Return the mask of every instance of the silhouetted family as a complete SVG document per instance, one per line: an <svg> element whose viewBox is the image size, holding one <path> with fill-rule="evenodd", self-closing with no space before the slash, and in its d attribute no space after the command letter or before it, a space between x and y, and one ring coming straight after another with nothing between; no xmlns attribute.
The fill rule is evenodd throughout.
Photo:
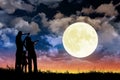
<svg viewBox="0 0 120 80"><path fill-rule="evenodd" d="M27 65L28 67L28 72L32 72L32 63L33 61L34 71L35 72L37 72L37 59L35 51L34 46L38 40L34 41L31 40L30 33L24 34L21 32L23 31L19 31L16 37L16 48L17 48L16 52L16 56L15 69L17 71L25 71L26 73L27 69ZM22 35L27 35L26 36L24 40L22 40Z"/></svg>

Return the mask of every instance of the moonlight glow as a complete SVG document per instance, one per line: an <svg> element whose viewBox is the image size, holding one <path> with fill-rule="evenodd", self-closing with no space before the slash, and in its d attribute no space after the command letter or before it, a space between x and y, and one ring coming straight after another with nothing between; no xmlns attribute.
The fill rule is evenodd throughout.
<svg viewBox="0 0 120 80"><path fill-rule="evenodd" d="M65 31L63 35L63 39L62 42L63 40L63 45L66 51L71 55L75 57L81 58L86 57L88 56L94 52L97 46L98 42L98 37L96 32L94 28L90 25L86 23L82 22L79 22L75 23L69 26Z"/></svg>

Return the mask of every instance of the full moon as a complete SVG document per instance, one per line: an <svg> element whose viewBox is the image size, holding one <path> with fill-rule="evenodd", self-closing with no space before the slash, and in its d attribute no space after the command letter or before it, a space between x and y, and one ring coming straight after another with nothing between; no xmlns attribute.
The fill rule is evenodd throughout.
<svg viewBox="0 0 120 80"><path fill-rule="evenodd" d="M83 58L88 56L92 54L95 50L97 46L98 42L98 36L94 28L90 25L84 22L78 22L73 24L72 24L64 31L62 40L63 44L64 47L67 52L72 56L79 58Z"/></svg>

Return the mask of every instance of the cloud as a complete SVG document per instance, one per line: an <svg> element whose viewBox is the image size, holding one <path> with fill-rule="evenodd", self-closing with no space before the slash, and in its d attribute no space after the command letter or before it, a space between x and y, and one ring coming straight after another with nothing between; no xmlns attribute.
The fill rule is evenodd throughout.
<svg viewBox="0 0 120 80"><path fill-rule="evenodd" d="M0 11L0 21L3 25L4 23L4 27L7 23L8 25L12 19L13 19L15 18L11 15L8 15L5 11L1 10Z"/></svg>
<svg viewBox="0 0 120 80"><path fill-rule="evenodd" d="M119 36L118 34L113 27L113 26L108 23L104 23L100 26L102 26L101 32L102 32L100 35L100 39L101 37L100 41L103 43L110 42L114 39Z"/></svg>
<svg viewBox="0 0 120 80"><path fill-rule="evenodd" d="M91 6L89 8L85 8L83 7L81 11L83 13L88 15L94 13L100 13L100 14L104 13L106 17L107 16L117 16L119 14L117 10L116 9L117 6L120 5L120 3L119 3L115 5L114 6L112 2L108 3L110 4L102 4L95 9Z"/></svg>
<svg viewBox="0 0 120 80"><path fill-rule="evenodd" d="M69 3L74 3L72 2L77 3L82 3L83 0L68 0Z"/></svg>
<svg viewBox="0 0 120 80"><path fill-rule="evenodd" d="M71 24L77 22L85 22L93 26L96 30L97 32L98 30L98 34L99 32L102 39L101 41L106 42L107 39L107 42L111 40L116 37L118 37L118 35L114 28L113 27L109 22L115 18L116 17L112 17L108 18L107 17L99 18L91 19L90 17L84 16L80 16L72 15L68 17L63 17L59 19L58 17L53 19L54 20L47 20L45 16L43 19L45 20L43 20L43 24L47 23L49 28L52 32L59 34L58 35L63 33L66 28Z"/></svg>
<svg viewBox="0 0 120 80"><path fill-rule="evenodd" d="M40 55L42 56L38 56L37 60L40 61L51 61L51 58L45 55Z"/></svg>
<svg viewBox="0 0 120 80"><path fill-rule="evenodd" d="M57 61L66 61L67 63L68 59L70 61L72 57L67 54L69 53L62 52L60 53L57 48L50 48L52 49L48 49L50 50L46 52L40 51L36 52L38 53L38 59L40 60L44 59L44 60Z"/></svg>
<svg viewBox="0 0 120 80"><path fill-rule="evenodd" d="M46 18L46 14L44 13L39 13L39 15L41 18L41 22L42 22L44 26L48 26L49 25L48 20L48 18Z"/></svg>
<svg viewBox="0 0 120 80"><path fill-rule="evenodd" d="M59 3L63 1L64 0L29 0L30 3L34 5L38 5L41 4L41 3L46 5L51 8L55 8L59 6Z"/></svg>
<svg viewBox="0 0 120 80"><path fill-rule="evenodd" d="M40 31L39 27L37 23L33 22L30 23L26 21L19 17L20 18L16 18L10 23L13 23L11 24L15 26L14 27L18 30L22 31L26 33L28 33L28 32L34 35L38 33Z"/></svg>
<svg viewBox="0 0 120 80"><path fill-rule="evenodd" d="M64 16L65 15L60 12L59 12L55 14L54 18L56 19L60 19L64 17Z"/></svg>
<svg viewBox="0 0 120 80"><path fill-rule="evenodd" d="M115 16L119 14L117 10L116 9L115 10L116 6L114 6L112 2L108 4L101 4L95 11L99 13L105 13L106 16Z"/></svg>
<svg viewBox="0 0 120 80"><path fill-rule="evenodd" d="M46 37L48 42L51 42L49 44L53 46L51 47L54 47L60 44L62 44L62 36L55 37L49 36Z"/></svg>
<svg viewBox="0 0 120 80"><path fill-rule="evenodd" d="M4 27L4 24L0 22L0 29Z"/></svg>
<svg viewBox="0 0 120 80"><path fill-rule="evenodd" d="M64 18L51 20L49 22L49 27L52 32L59 34L60 32L60 34L63 33L64 30L68 27L72 20L72 18L70 17L66 17Z"/></svg>
<svg viewBox="0 0 120 80"><path fill-rule="evenodd" d="M54 57L58 55L59 53L57 48L51 48L48 50L48 54L47 55L51 57Z"/></svg>
<svg viewBox="0 0 120 80"><path fill-rule="evenodd" d="M4 8L4 11L10 14L14 13L16 9L19 9L27 11L32 12L34 8L33 6L25 3L24 1L20 0L0 0L0 6L3 10Z"/></svg>
<svg viewBox="0 0 120 80"><path fill-rule="evenodd" d="M113 27L109 22L110 21L114 19L116 17L112 17L108 18L107 17L99 18L91 19L90 17L84 16L80 16L72 15L68 17L64 17L66 16L59 18L57 17L51 20L47 20L45 16L43 19L45 20L43 20L43 24L48 24L48 28L54 33L59 34L57 35L63 34L64 30L71 24L77 22L85 22L93 26L96 30L97 31L99 32L97 33L101 32L101 35L100 33L102 40L101 41L105 42L107 39L107 41L111 40L116 37L117 37L118 34L116 32ZM59 13L57 14L61 14L63 13Z"/></svg>
<svg viewBox="0 0 120 80"><path fill-rule="evenodd" d="M81 11L81 13L84 13L88 15L94 12L95 11L91 5L89 8L85 8L83 7Z"/></svg>
<svg viewBox="0 0 120 80"><path fill-rule="evenodd" d="M3 40L3 45L1 46L8 48L15 46L13 45L15 44L10 42L10 38L5 34L1 34L3 35L0 35L2 42Z"/></svg>
<svg viewBox="0 0 120 80"><path fill-rule="evenodd" d="M46 53L43 51L37 50L39 51L37 52L40 53L42 55L43 52L45 53L44 54L48 56L53 57L57 56L59 53L59 49L55 46L62 44L62 37L61 36L55 37L57 36L52 36L48 35L50 36L46 35L48 36L44 36L45 39L48 43L50 45L48 51L47 49L47 53ZM45 45L44 43L43 45Z"/></svg>
<svg viewBox="0 0 120 80"><path fill-rule="evenodd" d="M3 34L11 34L16 35L18 31L19 30L17 30L14 28L4 28L1 30Z"/></svg>
<svg viewBox="0 0 120 80"><path fill-rule="evenodd" d="M119 34L120 34L120 22L111 22L111 25L114 26L114 27Z"/></svg>
<svg viewBox="0 0 120 80"><path fill-rule="evenodd" d="M111 62L111 63L117 63L117 64L120 63L119 60L120 60L120 57L119 57L120 54L119 55L117 53L112 55L106 55L103 58L101 58L99 62L107 62L108 63ZM117 54L117 55L116 55Z"/></svg>
<svg viewBox="0 0 120 80"><path fill-rule="evenodd" d="M0 49L3 49L3 50L7 48L7 49L12 49L12 48L15 48L14 39L13 37L16 36L16 35L18 31L15 29L14 28L3 28L0 30ZM11 35L9 36L9 35ZM12 36L10 37L10 36Z"/></svg>
<svg viewBox="0 0 120 80"><path fill-rule="evenodd" d="M4 60L1 56L0 58L0 62L3 62Z"/></svg>

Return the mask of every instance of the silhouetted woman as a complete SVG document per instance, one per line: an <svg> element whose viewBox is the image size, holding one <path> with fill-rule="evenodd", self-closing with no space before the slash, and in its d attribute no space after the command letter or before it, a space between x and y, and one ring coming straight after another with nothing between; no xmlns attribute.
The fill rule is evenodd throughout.
<svg viewBox="0 0 120 80"><path fill-rule="evenodd" d="M16 56L15 69L17 71L21 71L22 69L21 65L21 61L23 50L23 44L24 44L21 37L22 37L22 33L23 32L19 31L16 37L16 48L17 48L16 52Z"/></svg>

